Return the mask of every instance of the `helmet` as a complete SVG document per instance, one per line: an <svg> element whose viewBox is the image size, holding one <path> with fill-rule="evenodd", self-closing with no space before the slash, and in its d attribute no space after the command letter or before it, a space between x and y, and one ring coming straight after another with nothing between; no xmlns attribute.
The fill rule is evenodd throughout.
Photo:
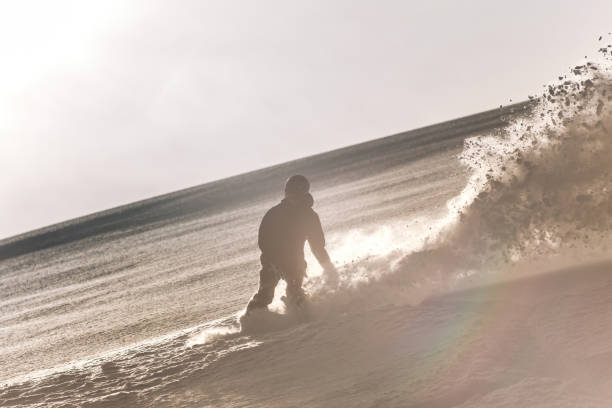
<svg viewBox="0 0 612 408"><path fill-rule="evenodd" d="M305 195L309 192L310 184L306 177L302 175L293 175L287 179L285 186L285 194Z"/></svg>

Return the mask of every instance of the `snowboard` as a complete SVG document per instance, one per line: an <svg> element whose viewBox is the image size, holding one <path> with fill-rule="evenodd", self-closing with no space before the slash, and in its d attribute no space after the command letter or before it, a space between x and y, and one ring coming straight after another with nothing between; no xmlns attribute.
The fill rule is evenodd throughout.
<svg viewBox="0 0 612 408"><path fill-rule="evenodd" d="M291 302L284 296L281 299L285 305L285 309L284 314L266 309L259 309L253 310L240 316L239 321L242 333L257 333L283 330L291 327L308 320L310 316L308 304L308 299L298 305Z"/></svg>

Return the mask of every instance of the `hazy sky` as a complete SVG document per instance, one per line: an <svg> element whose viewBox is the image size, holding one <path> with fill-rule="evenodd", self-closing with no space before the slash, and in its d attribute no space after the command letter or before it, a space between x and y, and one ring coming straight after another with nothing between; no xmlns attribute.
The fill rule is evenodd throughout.
<svg viewBox="0 0 612 408"><path fill-rule="evenodd" d="M609 42L612 29L612 1L373 1L266 1L156 1L102 0L52 1L0 0L0 238L99 210L284 161L488 109L539 92L541 86L597 50L599 34Z"/></svg>

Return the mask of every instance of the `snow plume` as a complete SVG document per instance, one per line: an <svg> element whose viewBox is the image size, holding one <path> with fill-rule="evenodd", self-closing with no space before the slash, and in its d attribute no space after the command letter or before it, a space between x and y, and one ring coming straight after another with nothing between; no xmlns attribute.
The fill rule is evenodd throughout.
<svg viewBox="0 0 612 408"><path fill-rule="evenodd" d="M225 338L229 336L240 332L240 328L236 326L229 326L222 325L206 328L201 331L197 332L193 335L186 341L186 345L190 347L202 345L213 341L219 338Z"/></svg>
<svg viewBox="0 0 612 408"><path fill-rule="evenodd" d="M392 250L379 252L359 261L346 263L341 267L339 284L333 285L325 284L323 279L315 278L310 280L310 291L325 308L367 303L374 298L379 306L381 301L418 303L436 291L453 286L454 282L481 272L497 272L519 261L536 260L570 251L605 251L609 248L612 223L612 46L599 50L604 56L597 61L576 66L556 81L547 85L543 94L533 100L533 108L510 125L491 134L466 140L460 159L471 171L471 177L462 192L448 203L448 214L431 228L413 233L410 238L398 238L397 229L385 227L367 237L368 242L391 239L403 245L391 245ZM357 243L347 240L346 245L340 245L344 260L350 259L343 252Z"/></svg>
<svg viewBox="0 0 612 408"><path fill-rule="evenodd" d="M468 140L461 159L474 173L460 196L450 206L459 217L457 224L447 232L445 239L450 241L467 256L478 251L484 254L485 260L493 254L505 261L515 261L522 258L555 253L561 249L581 245L590 247L602 243L596 238L606 238L612 226L612 98L612 75L609 61L604 59L600 64L590 63L573 68L570 74L547 86L529 118L519 120L502 131L500 135Z"/></svg>

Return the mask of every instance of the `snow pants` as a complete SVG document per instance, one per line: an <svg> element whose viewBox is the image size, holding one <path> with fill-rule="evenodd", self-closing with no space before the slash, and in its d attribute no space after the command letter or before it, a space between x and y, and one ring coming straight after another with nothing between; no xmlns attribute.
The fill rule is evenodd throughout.
<svg viewBox="0 0 612 408"><path fill-rule="evenodd" d="M262 259L262 268L260 271L258 292L251 299L247 307L247 311L258 308L265 308L273 301L275 289L280 279L284 279L287 285L286 290L286 297L289 302L298 303L303 300L305 295L302 288L302 284L305 274L305 268L301 269L297 268L293 270L281 269L274 265Z"/></svg>

